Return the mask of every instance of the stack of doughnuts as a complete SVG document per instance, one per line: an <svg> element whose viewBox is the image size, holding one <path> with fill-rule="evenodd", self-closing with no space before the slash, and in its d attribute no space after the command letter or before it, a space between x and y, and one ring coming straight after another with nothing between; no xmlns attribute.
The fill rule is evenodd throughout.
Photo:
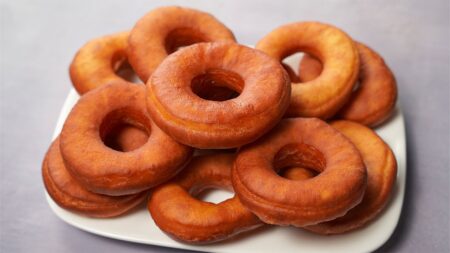
<svg viewBox="0 0 450 253"><path fill-rule="evenodd" d="M60 134L52 143L42 163L43 180L48 193L59 206L85 216L104 218L122 215L146 202L149 213L159 228L174 239L189 243L209 243L220 241L267 224L298 227L317 234L341 234L363 227L375 219L385 207L395 183L397 166L395 156L387 144L371 129L389 119L395 105L397 94L395 78L379 54L332 25L316 22L298 22L279 27L260 40L254 49L238 44L231 30L210 14L184 7L159 7L143 16L130 31L113 34L89 41L76 54L70 66L70 78L80 97L68 116ZM235 193L233 197L216 204L196 198L202 191L211 188L222 188ZM305 53L297 70L282 62L286 57L298 52ZM142 82L135 82L120 73L124 68L135 73Z"/></svg>

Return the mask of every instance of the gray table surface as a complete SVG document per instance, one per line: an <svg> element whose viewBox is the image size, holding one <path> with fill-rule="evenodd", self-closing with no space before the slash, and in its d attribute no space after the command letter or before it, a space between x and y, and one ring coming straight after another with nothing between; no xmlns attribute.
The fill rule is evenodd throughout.
<svg viewBox="0 0 450 253"><path fill-rule="evenodd" d="M49 144L60 109L71 86L68 74L68 66L76 50L89 39L106 34L129 29L139 17L156 6L173 4L191 6L210 12L232 29L240 43L253 44L274 28L285 23L301 20L317 20L331 23L342 28L356 39L367 43L383 55L397 77L400 95L400 103L406 118L408 148L406 197L400 222L394 234L378 252L449 252L449 246L449 69L449 1L396 0L366 1L273 1L123 1L119 0L99 1L63 1L59 0L27 1L1 1L0 8L1 32L1 90L0 153L1 157L0 192L0 252L116 252L183 252L179 250L123 242L92 235L67 225L53 214L46 203L40 175L40 167L43 156Z"/></svg>

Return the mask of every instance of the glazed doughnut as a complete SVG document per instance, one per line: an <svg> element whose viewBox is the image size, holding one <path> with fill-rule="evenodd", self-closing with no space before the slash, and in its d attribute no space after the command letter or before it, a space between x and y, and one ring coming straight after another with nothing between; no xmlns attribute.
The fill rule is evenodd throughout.
<svg viewBox="0 0 450 253"><path fill-rule="evenodd" d="M222 42L199 43L179 50L166 58L157 69L147 83L147 103L149 112L157 125L177 141L187 145L199 148L228 148L237 147L255 140L269 130L280 120L288 106L290 97L290 89L289 78L280 64L270 57L257 50L233 43ZM224 86L241 94L235 98L223 101L214 101L203 99L193 92L192 86L205 79L212 80L217 86Z"/></svg>
<svg viewBox="0 0 450 253"><path fill-rule="evenodd" d="M275 129L254 143L241 148L237 156L232 172L232 180L235 192L245 206L263 221L270 224L289 225L300 227L334 219L343 215L349 210L361 202L366 186L366 170L361 157L355 146L339 132L321 120L314 118L297 118L283 120ZM300 181L289 180L278 175L277 171L289 167L299 167L311 169L321 173L310 180Z"/></svg>
<svg viewBox="0 0 450 253"><path fill-rule="evenodd" d="M395 77L380 55L362 43L356 43L360 57L360 61L361 65L358 80L360 85L352 94L349 100L337 114L337 118L355 121L362 124L373 127L381 123L389 117L395 105L397 97L397 90ZM299 74L301 81L308 81L313 79L320 75L322 68L321 62L310 56L305 56L301 61Z"/></svg>
<svg viewBox="0 0 450 253"><path fill-rule="evenodd" d="M130 210L141 203L148 194L144 192L131 195L121 196L110 196L93 193L87 190L78 183L70 174L67 170L62 159L59 146L59 137L52 144L45 157L42 167L42 174L45 186L52 199L60 206L66 209L88 216L106 218L120 215Z"/></svg>
<svg viewBox="0 0 450 253"><path fill-rule="evenodd" d="M117 74L119 67L128 62L126 51L129 32L122 32L94 39L85 44L77 53L72 61L69 69L70 77L74 87L80 95L81 95L101 85L114 81L118 81L129 82Z"/></svg>
<svg viewBox="0 0 450 253"><path fill-rule="evenodd" d="M331 117L347 102L353 88L358 73L359 65L359 57L355 46L351 38L341 30L332 26L316 22L299 22L282 26L272 31L257 43L256 48L266 53L279 61L296 52L301 51L311 54L320 59L324 64L324 69L319 77L309 82L303 83L292 83L292 92L291 103L287 112L287 117L318 117L324 119Z"/></svg>
<svg viewBox="0 0 450 253"><path fill-rule="evenodd" d="M193 197L205 189L210 188L224 188L228 190L233 190L232 186L230 176L235 154L215 154L194 157L187 167L173 180L154 189L149 199L148 206L149 212L160 229L172 236L180 240L191 243L208 243L226 239L239 233L253 229L264 224L258 218L244 207L236 196L216 204L199 200Z"/></svg>
<svg viewBox="0 0 450 253"><path fill-rule="evenodd" d="M156 8L148 13L138 21L132 30L129 39L129 45L128 49L129 61L133 68L141 79L146 81L161 62L170 54L177 50L178 48L200 42L227 41L236 42L233 33L223 24L210 14L196 10L187 8L173 6Z"/></svg>
<svg viewBox="0 0 450 253"><path fill-rule="evenodd" d="M395 182L397 171L397 165L395 157L387 144L372 130L360 124L349 121L336 121L331 123L332 126L341 132L353 142L359 150L365 163L368 174L368 180L367 187L365 194L361 203L352 209L344 216L331 221L305 227L305 229L321 234L339 234L359 228L366 224L377 216L387 203ZM287 178L298 180L308 178L299 176L302 173L307 173L300 169L296 168L290 170L286 175Z"/></svg>
<svg viewBox="0 0 450 253"><path fill-rule="evenodd" d="M62 130L60 143L62 155L66 166L79 182L89 190L98 193L110 195L125 195L140 192L167 180L176 174L192 156L192 149L176 142L168 136L155 125L146 111L145 98L145 87L121 82L116 82L104 85L87 93L81 97L68 116ZM137 126L146 130L149 135L147 142L141 147L130 152L121 152L108 147L103 141L107 133L122 122Z"/></svg>

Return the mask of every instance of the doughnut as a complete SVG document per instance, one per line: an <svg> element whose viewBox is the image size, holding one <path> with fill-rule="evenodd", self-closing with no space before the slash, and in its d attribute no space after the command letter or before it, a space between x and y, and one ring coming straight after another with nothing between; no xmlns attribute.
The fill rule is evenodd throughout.
<svg viewBox="0 0 450 253"><path fill-rule="evenodd" d="M378 125L388 118L395 106L397 95L397 90L395 77L380 55L362 43L356 43L360 58L360 70L358 79L359 83L358 87L352 94L349 100L337 114L337 118L349 120L373 127ZM322 64L317 59L307 55L301 60L299 75L301 80L305 82L313 79L320 75L322 68Z"/></svg>
<svg viewBox="0 0 450 253"><path fill-rule="evenodd" d="M133 85L123 82L114 82L102 86L83 95L70 112L62 129L60 144L61 152L67 168L84 187L93 192L108 195L128 195L146 190L171 178L185 165L192 155L193 149L176 142L157 127L153 122L146 110L145 97L145 86ZM124 122L139 127L147 132L149 136L146 143L137 149L129 152L120 152L105 145L104 139L108 132L113 131L114 127Z"/></svg>
<svg viewBox="0 0 450 253"><path fill-rule="evenodd" d="M360 152L366 166L368 175L368 179L367 187L362 202L351 210L344 216L331 221L305 227L306 230L321 234L339 234L354 230L363 226L375 218L382 210L388 201L395 182L397 171L397 165L395 157L388 145L373 131L363 125L349 121L342 120L332 122L331 125L342 133L353 142ZM305 176L301 176L302 173L307 174L304 169L295 168L288 171L285 177L298 180L300 179L304 180L311 177L310 175Z"/></svg>
<svg viewBox="0 0 450 253"><path fill-rule="evenodd" d="M51 198L60 206L71 211L91 217L104 218L116 216L123 214L143 202L147 195L146 192L123 196L110 196L93 193L87 190L74 179L65 167L60 151L59 142L58 137L51 145L44 159L42 167L42 173L44 184Z"/></svg>
<svg viewBox="0 0 450 253"><path fill-rule="evenodd" d="M193 9L174 6L156 8L148 13L138 21L132 30L129 39L128 54L130 63L137 74L142 80L147 81L153 72L164 59L179 48L185 46L200 42L227 41L236 42L233 33L222 23L210 14Z"/></svg>
<svg viewBox="0 0 450 253"><path fill-rule="evenodd" d="M70 77L74 87L80 95L81 95L101 85L114 81L118 81L129 82L117 73L120 67L127 63L127 56L126 51L129 32L122 32L94 39L86 43L76 54L70 66L69 71Z"/></svg>
<svg viewBox="0 0 450 253"><path fill-rule="evenodd" d="M359 69L359 57L355 46L352 39L342 31L333 26L317 22L299 22L282 26L272 31L257 43L256 48L271 56L279 61L296 52L301 51L312 55L320 59L324 63L324 69L319 77L306 83L298 83L292 82L292 95L290 105L286 115L288 117L318 117L322 119L326 119L334 115L347 101L353 88Z"/></svg>
<svg viewBox="0 0 450 253"><path fill-rule="evenodd" d="M293 118L283 120L269 133L254 143L243 147L239 151L232 172L232 181L234 189L242 204L255 214L265 223L281 225L291 225L299 227L307 226L334 219L343 215L349 210L361 202L366 186L366 180L367 172L360 154L355 146L342 134L320 119L314 118ZM314 170L320 174L310 180L298 181L290 180L280 176L276 173L286 167L300 167Z"/></svg>
<svg viewBox="0 0 450 253"><path fill-rule="evenodd" d="M174 179L154 189L148 201L148 209L152 217L159 228L174 238L191 243L208 243L223 240L245 231L251 230L264 224L258 218L244 207L236 196L216 204L202 201L193 197L208 188L224 188L231 191L233 189L230 178L232 165L236 154L212 154L212 155L195 156L185 169Z"/></svg>
<svg viewBox="0 0 450 253"><path fill-rule="evenodd" d="M225 42L214 42L212 43L200 43L181 49L167 57L157 69L147 83L147 100L148 110L156 124L169 135L180 143L198 148L229 148L238 147L254 141L273 127L282 117L289 104L290 92L289 77L280 64L270 57L257 50L233 43ZM196 82L203 82L210 79L210 85L225 87L240 93L237 97L223 101L207 100L194 93L192 86L196 86Z"/></svg>

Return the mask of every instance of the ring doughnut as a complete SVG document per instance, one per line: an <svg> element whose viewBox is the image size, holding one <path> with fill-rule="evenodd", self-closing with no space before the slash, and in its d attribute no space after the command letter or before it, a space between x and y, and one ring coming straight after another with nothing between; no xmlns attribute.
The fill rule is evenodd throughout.
<svg viewBox="0 0 450 253"><path fill-rule="evenodd" d="M257 43L256 48L281 61L286 57L296 52L301 51L311 54L320 59L324 64L324 69L319 77L306 83L292 83L292 94L291 103L287 112L287 117L318 117L324 119L331 117L340 109L349 98L357 76L359 67L359 57L355 46L351 38L341 30L332 26L316 22L299 22L282 26L272 31Z"/></svg>
<svg viewBox="0 0 450 253"><path fill-rule="evenodd" d="M337 114L337 118L355 121L362 124L373 127L383 122L392 112L396 102L397 96L397 90L395 77L380 55L362 43L356 43L360 57L360 70L358 79L359 83L358 87L352 94L348 102L341 108ZM300 64L299 78L303 81L309 81L319 76L322 70L322 64L316 59L310 56L305 55Z"/></svg>
<svg viewBox="0 0 450 253"><path fill-rule="evenodd" d="M147 83L147 105L152 118L159 127L180 143L199 148L228 148L237 147L255 140L274 126L280 119L289 105L290 93L289 77L280 64L268 56L257 50L233 43L222 42L199 43L179 50L166 58L157 69ZM236 98L223 101L214 101L203 99L193 92L192 86L206 79L211 80L217 85L221 85L240 93Z"/></svg>
<svg viewBox="0 0 450 253"><path fill-rule="evenodd" d="M185 169L174 179L154 189L149 199L148 206L149 212L160 229L172 236L183 241L194 243L208 243L226 239L242 232L250 230L263 225L259 219L244 207L236 196L233 197L217 204L202 201L193 197L205 189L217 187L232 190L232 186L230 176L235 154L213 154L213 155L195 156Z"/></svg>
<svg viewBox="0 0 450 253"><path fill-rule="evenodd" d="M297 118L283 120L276 128L256 142L241 148L237 156L232 172L232 180L235 191L243 204L263 221L270 224L285 225L291 225L299 227L315 224L342 216L361 201L366 185L366 170L360 155L355 146L339 132L321 120L314 118ZM321 174L309 180L301 181L289 180L278 175L277 171L287 167L301 167L315 170Z"/></svg>
<svg viewBox="0 0 450 253"><path fill-rule="evenodd" d="M118 33L94 39L85 44L77 53L72 61L69 69L70 77L74 87L80 95L81 95L101 85L114 81L129 82L117 74L118 69L127 61L127 56L126 51L129 32L121 32Z"/></svg>
<svg viewBox="0 0 450 253"><path fill-rule="evenodd" d="M128 49L129 61L136 73L142 80L147 81L152 73L167 56L177 50L178 48L200 42L227 41L236 42L233 33L222 23L210 14L193 9L173 6L161 7L153 10L148 13L138 21L132 30L129 39L129 45Z"/></svg>
<svg viewBox="0 0 450 253"><path fill-rule="evenodd" d="M176 142L168 136L155 125L146 111L145 96L145 87L121 82L117 82L104 85L83 95L71 111L63 127L60 143L61 151L66 166L81 184L89 190L98 193L110 195L125 195L140 192L163 182L175 175L191 157L193 150ZM147 142L142 146L130 152L121 152L108 147L103 140L106 134L123 121L146 130L149 135Z"/></svg>
<svg viewBox="0 0 450 253"><path fill-rule="evenodd" d="M66 209L88 216L102 218L117 216L122 214L130 210L142 202L146 197L148 193L144 192L131 195L121 196L110 196L93 193L87 190L78 183L70 174L65 167L60 151L59 144L59 137L51 145L44 159L42 167L42 174L45 186L52 199L60 206Z"/></svg>
<svg viewBox="0 0 450 253"><path fill-rule="evenodd" d="M382 210L388 201L395 182L397 171L397 165L395 157L387 144L372 130L360 124L349 121L335 121L330 124L351 140L359 150L366 165L368 175L368 179L367 187L362 202L351 210L345 215L334 220L310 226L305 227L305 229L321 234L339 234L359 228L375 218ZM296 168L288 172L287 178L294 179L306 179L309 177L299 177L301 169Z"/></svg>

